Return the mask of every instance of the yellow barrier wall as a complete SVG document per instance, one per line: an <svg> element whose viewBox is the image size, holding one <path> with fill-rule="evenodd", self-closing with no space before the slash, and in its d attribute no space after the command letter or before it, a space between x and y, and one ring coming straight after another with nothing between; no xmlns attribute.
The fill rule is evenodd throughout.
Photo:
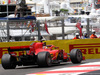
<svg viewBox="0 0 100 75"><path fill-rule="evenodd" d="M76 49L74 48L78 49L77 48L82 50L83 55L87 58L85 59L95 59L100 58L100 39L80 39L76 40L54 40L46 41L47 44L49 44L47 45L52 44L59 47L60 49L64 49L67 53L69 53L71 49ZM29 45L34 41L27 41L25 42L10 42L6 43L8 42L2 43L0 43L0 56L1 56L6 53L7 53L7 47L16 46L20 46Z"/></svg>
<svg viewBox="0 0 100 75"><path fill-rule="evenodd" d="M64 50L68 53L71 51L69 50L76 49L81 49L83 54L83 57L84 55L86 59L100 59L100 39L81 39L77 40L59 40L51 41L47 41L48 44L53 44L59 47L61 48L59 49L66 49Z"/></svg>
<svg viewBox="0 0 100 75"><path fill-rule="evenodd" d="M1 62L1 58L3 54L7 54L8 53L7 48L13 46L22 46L29 45L34 41L28 41L24 42L1 42L0 45L0 64ZM17 55L20 55L18 54L20 53L16 52Z"/></svg>

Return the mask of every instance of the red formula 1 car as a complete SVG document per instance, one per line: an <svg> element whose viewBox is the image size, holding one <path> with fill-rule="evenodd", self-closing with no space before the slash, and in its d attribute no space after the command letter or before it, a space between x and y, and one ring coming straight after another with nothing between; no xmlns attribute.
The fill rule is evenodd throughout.
<svg viewBox="0 0 100 75"><path fill-rule="evenodd" d="M37 42L33 43L29 46L25 46L9 47L8 50L9 54L5 54L3 55L1 60L2 66L4 69L15 69L17 64L19 66L20 66L24 65L22 66L30 65L34 65L36 64L40 66L51 66L53 64L60 64L61 61L64 62L70 61L71 59L72 63L81 63L81 62L83 58L81 50L77 49L75 49L71 50L70 54L69 55L63 50L59 50L59 48L54 46L55 45L46 45L46 43L40 42L35 43ZM15 53L15 51L23 51L23 52L22 54L17 56Z"/></svg>

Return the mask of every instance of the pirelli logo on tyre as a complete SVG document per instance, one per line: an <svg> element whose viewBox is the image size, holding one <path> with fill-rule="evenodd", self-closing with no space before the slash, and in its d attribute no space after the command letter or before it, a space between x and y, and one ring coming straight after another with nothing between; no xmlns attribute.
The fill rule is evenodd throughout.
<svg viewBox="0 0 100 75"><path fill-rule="evenodd" d="M69 51L71 51L73 49L80 49L81 50L83 54L100 54L100 43L92 43L90 44L70 44L69 47Z"/></svg>

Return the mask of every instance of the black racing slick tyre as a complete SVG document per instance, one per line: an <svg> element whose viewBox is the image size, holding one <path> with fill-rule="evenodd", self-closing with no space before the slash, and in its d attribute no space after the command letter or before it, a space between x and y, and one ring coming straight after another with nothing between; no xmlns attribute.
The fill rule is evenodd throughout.
<svg viewBox="0 0 100 75"><path fill-rule="evenodd" d="M16 60L17 62L16 58L8 54L4 54L1 59L1 63L3 68L6 69L15 69L16 67Z"/></svg>
<svg viewBox="0 0 100 75"><path fill-rule="evenodd" d="M51 66L52 62L51 61L51 56L49 52L40 52L39 54L38 52L37 59L37 64L42 67L46 67Z"/></svg>
<svg viewBox="0 0 100 75"><path fill-rule="evenodd" d="M70 53L70 58L72 62L72 63L77 64L77 63L81 63L82 59L82 53L80 49L72 49Z"/></svg>

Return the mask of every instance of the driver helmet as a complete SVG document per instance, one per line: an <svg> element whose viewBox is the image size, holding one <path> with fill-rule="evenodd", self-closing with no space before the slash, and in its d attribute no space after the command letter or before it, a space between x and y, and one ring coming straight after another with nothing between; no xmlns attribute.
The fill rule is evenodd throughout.
<svg viewBox="0 0 100 75"><path fill-rule="evenodd" d="M93 30L92 33L95 33L95 30Z"/></svg>
<svg viewBox="0 0 100 75"><path fill-rule="evenodd" d="M74 34L77 36L79 36L79 33Z"/></svg>

